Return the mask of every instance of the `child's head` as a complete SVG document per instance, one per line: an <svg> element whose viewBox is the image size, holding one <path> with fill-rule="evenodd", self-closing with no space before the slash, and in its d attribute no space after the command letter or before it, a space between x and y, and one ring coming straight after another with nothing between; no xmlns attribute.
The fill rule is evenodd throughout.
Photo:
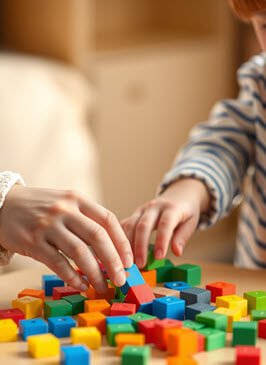
<svg viewBox="0 0 266 365"><path fill-rule="evenodd" d="M251 21L252 24L255 30L256 35L263 51L266 51L266 0L228 0L231 6L238 17L245 21Z"/></svg>

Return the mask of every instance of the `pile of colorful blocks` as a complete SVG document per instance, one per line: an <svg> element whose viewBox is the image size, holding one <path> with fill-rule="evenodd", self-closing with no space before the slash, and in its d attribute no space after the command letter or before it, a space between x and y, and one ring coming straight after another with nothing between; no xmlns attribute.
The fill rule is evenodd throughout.
<svg viewBox="0 0 266 365"><path fill-rule="evenodd" d="M152 346L165 352L166 365L192 365L197 363L194 355L203 351L209 351L225 347L227 338L236 349L235 364L240 365L259 365L261 357L260 348L256 346L257 337L266 339L266 291L245 292L242 298L236 294L236 288L234 284L223 282L210 283L204 288L198 287L201 283L201 266L189 264L175 265L168 260L155 260L151 245L145 270L141 271L134 265L126 270L127 278L125 285L119 289L109 282L108 291L103 297L91 287L84 294L68 286L55 275L43 275L42 290L25 289L18 294L18 298L12 301L12 308L0 309L0 342L16 341L20 337L27 342L29 354L35 358L40 358L61 355L61 364L70 365L74 364L85 365L90 364L90 350L98 350L102 345L104 335L109 346L116 347L115 352L121 359L122 365L144 365L148 363ZM70 345L61 345L59 338L70 337Z"/></svg>

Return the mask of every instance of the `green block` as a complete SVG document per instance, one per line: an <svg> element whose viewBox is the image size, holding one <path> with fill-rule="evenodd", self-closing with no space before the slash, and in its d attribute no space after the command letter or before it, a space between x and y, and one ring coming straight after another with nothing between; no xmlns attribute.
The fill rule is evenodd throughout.
<svg viewBox="0 0 266 365"><path fill-rule="evenodd" d="M165 265L161 267L156 269L156 277L157 283L167 282L172 281L172 270L174 266L174 265L170 260L166 259L165 261Z"/></svg>
<svg viewBox="0 0 266 365"><path fill-rule="evenodd" d="M121 299L123 302L125 298L125 296L119 287L116 287L115 298L116 299Z"/></svg>
<svg viewBox="0 0 266 365"><path fill-rule="evenodd" d="M257 321L261 320L266 319L266 310L251 310L251 320L253 321Z"/></svg>
<svg viewBox="0 0 266 365"><path fill-rule="evenodd" d="M244 293L244 298L248 300L248 310L249 312L254 309L259 310L266 310L266 291L258 290L256 291L252 291Z"/></svg>
<svg viewBox="0 0 266 365"><path fill-rule="evenodd" d="M72 312L72 305L65 300L63 299L59 300L44 301L44 316L46 319L50 317L63 316L71 316Z"/></svg>
<svg viewBox="0 0 266 365"><path fill-rule="evenodd" d="M130 318L132 321L132 323L136 330L138 329L138 323L142 321L154 319L158 318L156 317L145 313L139 312L132 315L129 315L128 318Z"/></svg>
<svg viewBox="0 0 266 365"><path fill-rule="evenodd" d="M148 346L134 346L128 345L123 348L122 353L122 365L147 365L150 358L150 347Z"/></svg>
<svg viewBox="0 0 266 365"><path fill-rule="evenodd" d="M172 281L183 281L193 286L202 284L201 283L201 267L197 265L189 264L184 264L176 266L172 269Z"/></svg>
<svg viewBox="0 0 266 365"><path fill-rule="evenodd" d="M232 344L233 346L242 345L250 345L254 346L256 345L257 331L257 322L253 321L254 322L233 322L233 331Z"/></svg>
<svg viewBox="0 0 266 365"><path fill-rule="evenodd" d="M77 294L78 295L72 295L64 297L64 300L69 303L71 304L72 308L72 315L76 315L80 313L84 312L84 301L89 299L81 295Z"/></svg>
<svg viewBox="0 0 266 365"><path fill-rule="evenodd" d="M136 332L134 326L131 324L109 324L111 325L107 325L107 330L106 337L107 335L107 340L110 346L114 346L116 345L115 340L115 336L120 333L134 333Z"/></svg>
<svg viewBox="0 0 266 365"><path fill-rule="evenodd" d="M219 313L216 313L212 311L205 311L207 312L203 312L196 315L196 320L198 323L202 323L206 325L208 327L214 328L222 331L226 331L228 322L228 320L227 316Z"/></svg>
<svg viewBox="0 0 266 365"><path fill-rule="evenodd" d="M151 270L156 269L165 265L165 259L157 260L154 257L154 246L150 244L148 252L147 263L144 269L145 270Z"/></svg>
<svg viewBox="0 0 266 365"><path fill-rule="evenodd" d="M219 349L225 347L226 336L226 332L222 331L212 328L204 328L197 331L197 332L205 336L205 351L209 351Z"/></svg>
<svg viewBox="0 0 266 365"><path fill-rule="evenodd" d="M199 323L195 321L189 320L184 320L183 322L183 326L187 328L189 328L195 331L197 331L206 327L203 323Z"/></svg>

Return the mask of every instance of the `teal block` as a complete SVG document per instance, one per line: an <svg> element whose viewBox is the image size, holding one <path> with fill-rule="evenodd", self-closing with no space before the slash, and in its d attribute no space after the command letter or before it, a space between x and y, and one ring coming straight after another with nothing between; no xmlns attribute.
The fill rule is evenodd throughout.
<svg viewBox="0 0 266 365"><path fill-rule="evenodd" d="M148 346L125 346L122 351L122 365L147 365L150 358L150 347Z"/></svg>
<svg viewBox="0 0 266 365"><path fill-rule="evenodd" d="M202 284L201 283L201 275L202 271L200 266L191 264L184 264L176 266L172 269L172 280L175 281L184 281L193 286Z"/></svg>
<svg viewBox="0 0 266 365"><path fill-rule="evenodd" d="M115 340L115 336L120 333L135 333L136 331L133 325L132 324L128 324L124 323L126 324L113 324L107 325L107 332L106 334L108 343L110 346L114 346L116 345Z"/></svg>
<svg viewBox="0 0 266 365"><path fill-rule="evenodd" d="M132 320L132 323L136 330L138 330L138 323L142 321L156 319L157 317L144 313L140 312L137 313L132 315L129 315L128 318Z"/></svg>
<svg viewBox="0 0 266 365"><path fill-rule="evenodd" d="M239 322L233 322L233 329L232 344L233 346L242 345L249 345L254 346L256 345L257 333L257 322L253 321L249 322L243 322L237 321Z"/></svg>
<svg viewBox="0 0 266 365"><path fill-rule="evenodd" d="M76 295L72 295L64 297L64 300L69 303L71 304L72 308L72 315L76 315L84 312L84 301L89 299L81 295L77 294Z"/></svg>
<svg viewBox="0 0 266 365"><path fill-rule="evenodd" d="M154 246L152 245L149 246L147 261L146 265L144 269L145 270L151 270L160 268L165 266L165 259L157 260L155 259L154 254Z"/></svg>
<svg viewBox="0 0 266 365"><path fill-rule="evenodd" d="M157 283L168 282L172 280L172 270L174 266L174 265L170 260L166 259L165 261L165 265L156 269L156 279Z"/></svg>
<svg viewBox="0 0 266 365"><path fill-rule="evenodd" d="M254 309L257 310L266 310L266 291L258 290L257 291L253 291L247 292L244 293L244 298L248 300L248 310L249 312Z"/></svg>
<svg viewBox="0 0 266 365"><path fill-rule="evenodd" d="M199 323L191 320L184 320L183 322L183 326L187 328L189 328L195 331L197 331L206 327L203 323Z"/></svg>
<svg viewBox="0 0 266 365"><path fill-rule="evenodd" d="M257 321L261 320L266 319L266 310L251 310L251 320L253 321Z"/></svg>
<svg viewBox="0 0 266 365"><path fill-rule="evenodd" d="M205 336L205 351L210 351L218 349L225 347L226 337L226 332L222 331L212 328L204 328L197 331L197 332Z"/></svg>
<svg viewBox="0 0 266 365"><path fill-rule="evenodd" d="M216 313L212 311L208 311L206 312L200 313L196 315L196 322L205 324L208 327L214 328L219 330L226 331L228 323L228 319L227 316L219 313Z"/></svg>

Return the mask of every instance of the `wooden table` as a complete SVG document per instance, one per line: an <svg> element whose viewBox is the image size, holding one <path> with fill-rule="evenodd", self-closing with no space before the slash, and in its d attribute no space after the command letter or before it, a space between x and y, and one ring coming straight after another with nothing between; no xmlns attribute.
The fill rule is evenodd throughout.
<svg viewBox="0 0 266 365"><path fill-rule="evenodd" d="M257 290L266 290L266 271L258 270L251 271L242 269L238 269L228 265L201 263L197 263L202 266L203 272L203 277L202 284L220 280L232 282L237 284L237 294L242 295L244 291ZM0 309L11 308L11 300L15 298L18 292L25 288L32 288L39 289L41 285L41 275L50 272L46 267L35 269L31 269L4 274L0 278ZM22 341L10 343L4 343L0 344L0 365L22 365L41 364L54 365L59 364L59 358L55 357L39 360L32 359L28 356L26 343ZM227 365L234 364L234 349L230 347L225 348L206 353L201 353L195 356L200 364L209 365ZM111 365L120 364L120 359L115 354L115 349L107 346L104 344L100 350L92 351L92 364L100 364ZM151 364L166 364L165 359L166 353L153 349ZM266 364L266 340L258 340L258 346L262 347L263 355L263 363ZM230 346L231 334L228 333L227 346ZM60 342L67 344L70 343L68 339L64 339Z"/></svg>

